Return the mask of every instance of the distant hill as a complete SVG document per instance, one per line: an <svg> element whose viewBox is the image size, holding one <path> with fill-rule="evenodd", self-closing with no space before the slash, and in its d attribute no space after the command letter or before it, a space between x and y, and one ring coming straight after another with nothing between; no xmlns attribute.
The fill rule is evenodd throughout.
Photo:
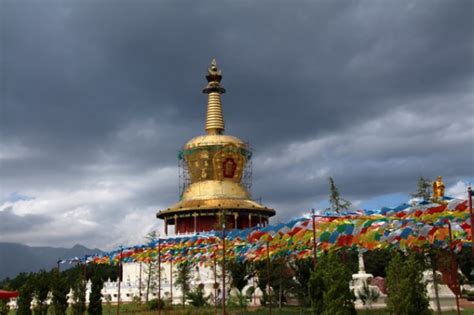
<svg viewBox="0 0 474 315"><path fill-rule="evenodd" d="M8 243L0 242L0 280L1 280L7 277L14 277L21 272L35 272L44 269L48 271L56 265L58 258L65 258L78 257L90 254L101 253L102 251L98 249L90 249L78 244L70 248L40 247L32 247L17 243ZM68 268L69 264L65 264L60 268Z"/></svg>

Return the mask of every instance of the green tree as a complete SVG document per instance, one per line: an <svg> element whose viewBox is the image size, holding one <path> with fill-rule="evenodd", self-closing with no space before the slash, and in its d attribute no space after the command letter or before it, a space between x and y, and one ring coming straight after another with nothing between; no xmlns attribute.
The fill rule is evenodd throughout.
<svg viewBox="0 0 474 315"><path fill-rule="evenodd" d="M52 313L55 315L62 315L66 314L66 311L68 307L68 299L67 295L69 292L69 286L65 277L65 276L56 270L53 270L51 276L51 285L52 299L51 303L52 309Z"/></svg>
<svg viewBox="0 0 474 315"><path fill-rule="evenodd" d="M153 290L155 281L152 280L157 276L157 272L155 272L156 267L157 263L156 259L152 260L146 264L147 268L145 269L146 279L146 289L145 302L148 303L149 299L150 290ZM156 231L150 231L146 236L145 238L149 244L157 241L157 235Z"/></svg>
<svg viewBox="0 0 474 315"><path fill-rule="evenodd" d="M238 261L235 259L227 260L227 264L226 268L230 274L231 280L231 286L237 289L241 293L244 288L248 283L251 276L250 264L246 261Z"/></svg>
<svg viewBox="0 0 474 315"><path fill-rule="evenodd" d="M294 273L291 267L287 263L285 258L278 258L277 259L271 260L269 264L267 261L262 261L255 263L255 274L257 277L257 285L262 292L261 305L267 305L271 302L274 305L277 301L280 306L286 302L286 296L290 290L294 289L295 285L293 278L294 278ZM270 288L270 295L269 292L269 286Z"/></svg>
<svg viewBox="0 0 474 315"><path fill-rule="evenodd" d="M103 279L98 275L94 275L91 280L92 281L91 290L89 297L89 301L88 312L89 315L101 315L102 313L102 296L101 292L103 287Z"/></svg>
<svg viewBox="0 0 474 315"><path fill-rule="evenodd" d="M271 295L268 294L268 290L269 282L271 287L271 271L270 273L271 268L268 268L267 262L265 261L258 261L254 263L254 270L257 281L256 280L257 287L261 290L262 294L260 301L261 305L268 305L268 304L271 300Z"/></svg>
<svg viewBox="0 0 474 315"><path fill-rule="evenodd" d="M387 282L388 296L387 307L390 313L396 315L400 315L404 314L411 315L418 315L431 314L425 283L422 282L422 273L425 267L421 259L412 253L404 260L398 252L393 257L389 264L387 272Z"/></svg>
<svg viewBox="0 0 474 315"><path fill-rule="evenodd" d="M350 290L349 285L351 278L351 273L350 269L340 262L340 258L333 254L329 254L321 257L315 269L311 275L309 282L310 295L312 302L313 309L315 314L332 315L337 315L356 314L354 305L355 297L354 293Z"/></svg>
<svg viewBox="0 0 474 315"><path fill-rule="evenodd" d="M350 202L346 200L341 198L338 189L335 184L333 177L329 177L330 187L330 200L331 210L332 210L338 213L341 211L346 210L351 206Z"/></svg>
<svg viewBox="0 0 474 315"><path fill-rule="evenodd" d="M8 304L8 300L6 300L0 299L0 315L8 315L10 309Z"/></svg>
<svg viewBox="0 0 474 315"><path fill-rule="evenodd" d="M19 289L19 297L17 301L18 305L18 315L30 315L32 314L31 307L31 303L33 298L34 290L34 283L33 274L29 274L26 281L25 282Z"/></svg>
<svg viewBox="0 0 474 315"><path fill-rule="evenodd" d="M194 307L201 307L207 305L207 302L209 298L205 296L204 288L204 284L200 284L197 286L192 290L186 293L186 297Z"/></svg>
<svg viewBox="0 0 474 315"><path fill-rule="evenodd" d="M71 311L72 315L82 315L85 313L86 309L86 282L85 278L82 273L79 273L72 287L72 296Z"/></svg>
<svg viewBox="0 0 474 315"><path fill-rule="evenodd" d="M305 307L311 305L311 300L309 297L309 279L310 279L313 267L313 262L311 258L301 260L296 260L292 262L291 267L293 270L295 277L294 283L295 291L301 305Z"/></svg>
<svg viewBox="0 0 474 315"><path fill-rule="evenodd" d="M472 255L471 248L466 246L463 246L461 250L457 255L456 253L456 260L464 276L472 282L474 279L472 276L471 272L474 268L474 262L472 259Z"/></svg>
<svg viewBox="0 0 474 315"><path fill-rule="evenodd" d="M3 280L0 284L0 287L5 288L7 288L11 290L18 290L31 278L32 274L23 272L18 274L15 278L11 279L7 278Z"/></svg>
<svg viewBox="0 0 474 315"><path fill-rule="evenodd" d="M386 278L386 268L390 262L391 256L389 249L377 249L375 250L371 250L364 253L364 259L366 272L371 274L375 277L381 277ZM357 256L356 259L357 262Z"/></svg>
<svg viewBox="0 0 474 315"><path fill-rule="evenodd" d="M184 307L186 300L186 296L190 290L191 274L192 269L192 265L189 261L185 261L177 265L177 269L175 272L176 281L175 282L176 287L177 287L181 290L182 294L182 301L183 307Z"/></svg>
<svg viewBox="0 0 474 315"><path fill-rule="evenodd" d="M44 270L42 270L33 277L34 281L34 296L36 299L36 304L34 310L35 315L46 315L48 311L48 306L47 302L48 296L50 289L50 282L51 284L50 274Z"/></svg>
<svg viewBox="0 0 474 315"><path fill-rule="evenodd" d="M324 282L326 290L323 295L324 307L323 315L335 315L356 314L354 305L355 297L354 293L349 289L349 283L352 277L352 273L345 265L341 263L339 258L334 255L329 255L329 260L331 261L330 266L326 271L324 279Z"/></svg>
<svg viewBox="0 0 474 315"><path fill-rule="evenodd" d="M318 262L309 279L309 283L308 287L309 291L309 296L311 303L312 308L315 315L320 315L324 310L324 293L326 289L325 282L325 268L330 268L327 258L324 255Z"/></svg>
<svg viewBox="0 0 474 315"><path fill-rule="evenodd" d="M420 198L424 201L430 200L431 194L432 184L430 180L421 176L420 177L418 181L417 189L415 193L411 194L412 197L416 198Z"/></svg>

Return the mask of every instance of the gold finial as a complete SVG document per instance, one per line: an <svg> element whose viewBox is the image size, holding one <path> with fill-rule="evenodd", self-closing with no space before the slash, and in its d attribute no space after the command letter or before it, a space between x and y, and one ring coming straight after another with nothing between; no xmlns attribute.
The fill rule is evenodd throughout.
<svg viewBox="0 0 474 315"><path fill-rule="evenodd" d="M212 59L210 68L208 68L208 73L206 76L207 82L208 80L208 84L205 89L204 87L203 93L210 94L208 93L214 92L218 92L222 94L225 93L225 89L220 85L220 81L222 80L222 71L217 67L217 63L215 58Z"/></svg>
<svg viewBox="0 0 474 315"><path fill-rule="evenodd" d="M221 98L221 94L225 93L225 89L221 86L220 82L222 79L222 71L217 67L217 63L215 59L213 59L210 68L208 68L208 74L205 76L208 82L207 86L203 89L203 93L208 94L208 105L206 119L206 130L208 134L222 134L224 130L224 122L222 110Z"/></svg>

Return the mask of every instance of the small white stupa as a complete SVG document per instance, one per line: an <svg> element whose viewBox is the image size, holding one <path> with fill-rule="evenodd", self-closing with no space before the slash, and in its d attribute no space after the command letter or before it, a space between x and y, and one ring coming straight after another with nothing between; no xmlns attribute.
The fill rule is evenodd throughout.
<svg viewBox="0 0 474 315"><path fill-rule="evenodd" d="M355 306L357 309L374 308L379 309L387 307L385 302L386 296L380 290L377 286L371 285L373 278L373 274L366 273L365 268L363 257L363 252L361 249L358 256L358 263L359 269L358 273L352 275L352 280L350 286L356 296ZM367 299L365 305L362 301L361 296L362 294L370 295Z"/></svg>

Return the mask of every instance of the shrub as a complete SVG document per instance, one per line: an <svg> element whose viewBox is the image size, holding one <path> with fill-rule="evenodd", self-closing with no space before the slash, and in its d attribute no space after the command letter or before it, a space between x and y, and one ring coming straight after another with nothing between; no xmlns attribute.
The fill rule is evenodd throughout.
<svg viewBox="0 0 474 315"><path fill-rule="evenodd" d="M366 283L364 283L362 289L358 290L357 292L361 301L362 301L363 305L368 305L369 307L373 304L372 303L376 302L380 295L379 291L375 288L371 287Z"/></svg>
<svg viewBox="0 0 474 315"><path fill-rule="evenodd" d="M164 309L165 304L163 300L161 299L153 299L148 301L147 305L149 309L149 310L153 310Z"/></svg>
<svg viewBox="0 0 474 315"><path fill-rule="evenodd" d="M0 300L0 315L8 315L10 309L8 305L7 300Z"/></svg>
<svg viewBox="0 0 474 315"><path fill-rule="evenodd" d="M195 289L191 291L186 294L186 298L189 300L190 304L194 306L195 307L201 307L207 305L207 302L209 298L205 296L204 288L204 284L199 284Z"/></svg>

